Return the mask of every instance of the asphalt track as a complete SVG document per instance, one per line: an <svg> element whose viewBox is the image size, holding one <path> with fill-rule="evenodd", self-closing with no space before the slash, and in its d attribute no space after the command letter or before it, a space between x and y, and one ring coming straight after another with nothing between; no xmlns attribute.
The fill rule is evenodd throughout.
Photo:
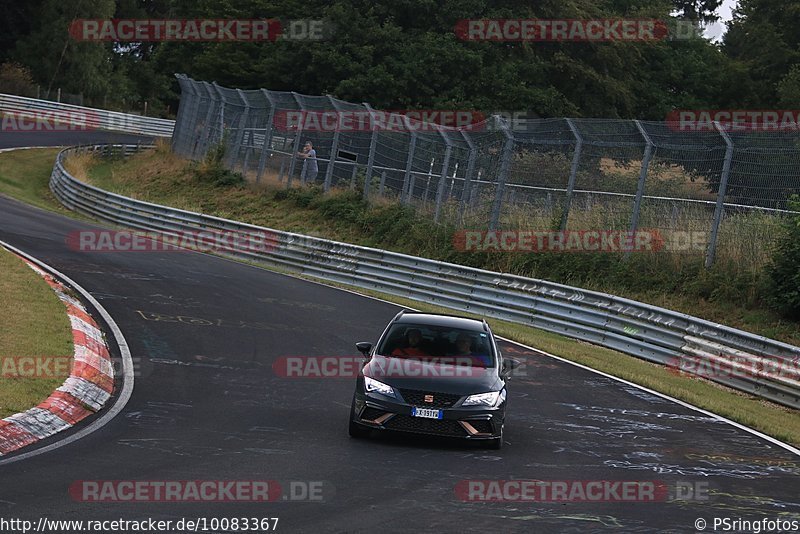
<svg viewBox="0 0 800 534"><path fill-rule="evenodd" d="M119 325L130 346L137 371L134 393L122 413L99 431L55 451L7 465L0 464L0 518L98 520L102 519L280 517L279 532L369 532L558 531L693 532L696 518L800 520L800 458L758 436L639 389L507 343L500 348L523 361L525 375L511 379L505 448L497 452L448 441L395 437L353 441L346 430L353 379L291 379L278 377L271 366L281 356L354 355L354 341L375 340L398 306L215 257L191 252L91 253L72 251L66 244L67 233L95 227L0 197L0 238L67 274L99 300ZM79 480L266 480L278 480L286 489L291 481L322 481L323 502L217 503L84 503L70 497L69 486ZM465 502L455 492L460 480L534 479L547 481L604 480L707 484L708 499L649 502Z"/></svg>

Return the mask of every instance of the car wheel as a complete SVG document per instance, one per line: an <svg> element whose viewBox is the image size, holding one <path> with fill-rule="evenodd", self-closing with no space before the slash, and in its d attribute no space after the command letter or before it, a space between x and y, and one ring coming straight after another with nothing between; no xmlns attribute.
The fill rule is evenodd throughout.
<svg viewBox="0 0 800 534"><path fill-rule="evenodd" d="M354 421L355 417L355 406L354 401L351 405L349 428L349 435L354 438L364 438L369 436L371 430L360 425Z"/></svg>

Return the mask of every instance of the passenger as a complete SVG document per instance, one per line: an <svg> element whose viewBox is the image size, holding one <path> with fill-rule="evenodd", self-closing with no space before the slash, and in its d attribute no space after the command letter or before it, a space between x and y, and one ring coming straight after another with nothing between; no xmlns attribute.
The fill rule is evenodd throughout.
<svg viewBox="0 0 800 534"><path fill-rule="evenodd" d="M491 357L487 354L477 354L472 351L472 337L464 331L458 334L455 343L455 351L449 354L449 356L458 357L469 356L474 365L485 366L491 365Z"/></svg>

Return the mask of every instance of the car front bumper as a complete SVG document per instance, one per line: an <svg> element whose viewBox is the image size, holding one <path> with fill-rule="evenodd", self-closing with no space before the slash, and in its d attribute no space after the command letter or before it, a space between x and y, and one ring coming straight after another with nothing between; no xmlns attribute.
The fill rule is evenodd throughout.
<svg viewBox="0 0 800 534"><path fill-rule="evenodd" d="M505 412L505 402L496 407L478 406L456 407L433 407L441 411L442 419L432 419L412 416L414 406L393 398L379 394L356 391L354 401L354 421L365 428L477 440L485 440L501 438ZM427 408L422 405L415 405L419 408Z"/></svg>

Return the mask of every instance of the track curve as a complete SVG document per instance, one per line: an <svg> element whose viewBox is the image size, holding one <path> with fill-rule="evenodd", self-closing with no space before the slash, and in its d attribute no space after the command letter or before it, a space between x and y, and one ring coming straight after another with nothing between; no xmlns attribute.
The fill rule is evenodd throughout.
<svg viewBox="0 0 800 534"><path fill-rule="evenodd" d="M82 519L214 517L278 517L283 531L425 531L458 532L471 529L590 531L693 531L696 517L781 518L800 521L800 457L731 425L628 385L503 342L503 350L525 361L527 376L511 380L505 448L497 453L446 442L393 438L358 441L348 439L346 425L353 379L310 380L280 378L271 366L281 356L353 355L355 341L374 340L397 306L208 255L192 253L83 253L68 249L65 237L72 231L99 228L0 197L0 238L62 271L92 293L118 323L128 341L138 374L132 397L123 412L100 431L53 452L0 468L0 517ZM78 480L252 480L325 481L324 502L226 503L81 503L70 498L69 485ZM511 502L465 503L455 493L456 484L467 479L612 480L708 482L709 500L649 503Z"/></svg>

